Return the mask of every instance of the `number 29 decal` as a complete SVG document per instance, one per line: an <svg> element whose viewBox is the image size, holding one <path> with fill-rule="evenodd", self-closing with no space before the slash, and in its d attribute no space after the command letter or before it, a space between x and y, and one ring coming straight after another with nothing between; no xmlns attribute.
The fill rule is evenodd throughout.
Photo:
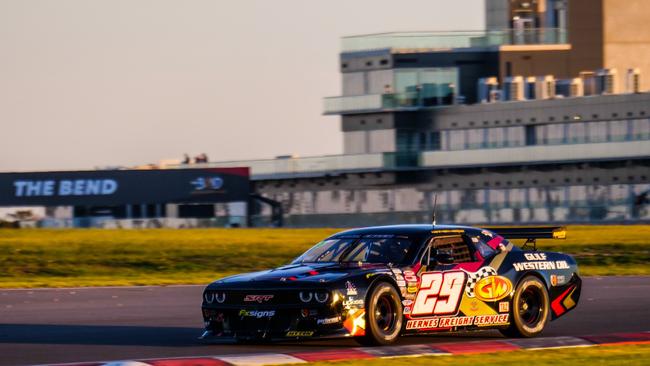
<svg viewBox="0 0 650 366"><path fill-rule="evenodd" d="M450 315L454 315L458 313L461 297L464 291L467 278L467 274L462 271L450 271L446 272L430 272L421 274L421 285L412 309L411 316Z"/></svg>

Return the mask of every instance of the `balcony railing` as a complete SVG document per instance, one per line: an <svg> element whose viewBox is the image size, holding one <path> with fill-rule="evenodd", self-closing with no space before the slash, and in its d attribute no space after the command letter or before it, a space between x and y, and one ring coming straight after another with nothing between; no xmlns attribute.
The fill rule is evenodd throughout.
<svg viewBox="0 0 650 366"><path fill-rule="evenodd" d="M442 32L407 32L385 33L355 36L342 37L341 52L349 52L384 49L440 49L463 48L482 48L507 45L565 44L567 40L566 30L561 28L534 28L521 30L511 29L496 31L464 31Z"/></svg>
<svg viewBox="0 0 650 366"><path fill-rule="evenodd" d="M375 94L352 96L344 96L328 97L324 99L324 114L335 114L357 112L365 112L385 110L404 109L409 109L423 107L429 107L441 105L449 105L455 102L453 93L443 96L432 96L420 95L416 92L408 92L406 93Z"/></svg>

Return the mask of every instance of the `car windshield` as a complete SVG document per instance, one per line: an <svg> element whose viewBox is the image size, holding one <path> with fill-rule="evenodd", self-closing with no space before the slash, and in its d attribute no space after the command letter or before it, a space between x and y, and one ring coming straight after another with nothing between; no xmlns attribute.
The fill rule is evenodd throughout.
<svg viewBox="0 0 650 366"><path fill-rule="evenodd" d="M293 261L292 263L315 262L338 262L342 254L349 249L350 245L357 239L349 238L351 239L330 239L322 241L317 244Z"/></svg>
<svg viewBox="0 0 650 366"><path fill-rule="evenodd" d="M317 244L302 255L294 260L293 263L316 262L351 262L374 263L391 263L395 264L402 263L412 244L411 240L399 238L363 238L361 239L328 239Z"/></svg>

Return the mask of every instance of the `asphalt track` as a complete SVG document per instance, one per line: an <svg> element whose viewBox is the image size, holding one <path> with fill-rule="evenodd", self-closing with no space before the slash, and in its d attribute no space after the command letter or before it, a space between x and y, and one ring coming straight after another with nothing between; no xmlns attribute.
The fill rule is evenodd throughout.
<svg viewBox="0 0 650 366"><path fill-rule="evenodd" d="M138 287L8 290L0 290L0 365L20 365L90 361L273 352L295 352L354 347L359 346L352 340L337 340L245 345L206 345L197 340L202 324L200 312L202 286L171 286L167 287ZM564 317L549 324L543 336L572 336L604 333L650 331L650 277L596 277L585 279L581 300L578 307ZM501 339L501 335L493 330L466 334L402 338L398 344L452 342L485 339Z"/></svg>

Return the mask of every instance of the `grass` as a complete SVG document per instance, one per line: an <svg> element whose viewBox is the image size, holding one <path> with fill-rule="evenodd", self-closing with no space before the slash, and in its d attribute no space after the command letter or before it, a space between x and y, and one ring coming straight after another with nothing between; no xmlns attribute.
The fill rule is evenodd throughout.
<svg viewBox="0 0 650 366"><path fill-rule="evenodd" d="M606 346L573 348L550 350L523 350L508 352L468 355L410 357L394 358L385 361L392 366L434 366L438 365L471 366L517 366L533 364L537 366L559 366L588 365L592 366L605 365L620 365L633 366L650 364L650 345L625 345L623 346ZM335 362L316 362L309 365L318 366L332 365L339 366L353 365L358 366L369 366L384 363L377 360L364 360L345 361Z"/></svg>
<svg viewBox="0 0 650 366"><path fill-rule="evenodd" d="M0 287L10 288L23 287L51 287L117 285L203 284L225 275L274 267L287 263L315 243L338 230L334 229L190 229L184 230L162 229L134 230L76 229L0 229ZM577 257L582 275L650 275L650 244L647 239L650 235L650 225L639 226L578 226L568 228L569 239L539 241L538 247L544 250L567 252Z"/></svg>

